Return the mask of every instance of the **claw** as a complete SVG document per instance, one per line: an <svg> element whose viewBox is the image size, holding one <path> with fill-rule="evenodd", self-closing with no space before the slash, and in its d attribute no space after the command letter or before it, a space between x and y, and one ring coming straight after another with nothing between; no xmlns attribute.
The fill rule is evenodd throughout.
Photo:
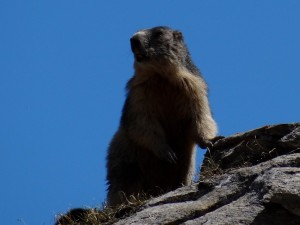
<svg viewBox="0 0 300 225"><path fill-rule="evenodd" d="M177 158L176 153L168 146L164 146L166 147L159 149L161 150L156 152L158 157L162 160L165 160L172 164L176 164L177 162Z"/></svg>
<svg viewBox="0 0 300 225"><path fill-rule="evenodd" d="M175 153L173 152L168 152L169 158L168 156L168 161L173 164L176 164L177 162L177 157Z"/></svg>

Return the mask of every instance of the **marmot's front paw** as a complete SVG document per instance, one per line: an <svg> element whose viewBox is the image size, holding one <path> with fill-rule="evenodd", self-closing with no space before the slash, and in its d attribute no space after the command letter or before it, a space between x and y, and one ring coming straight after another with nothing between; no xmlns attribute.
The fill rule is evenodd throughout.
<svg viewBox="0 0 300 225"><path fill-rule="evenodd" d="M217 136L211 139L210 138L210 142L214 145L218 140L225 138L224 136Z"/></svg>
<svg viewBox="0 0 300 225"><path fill-rule="evenodd" d="M175 153L176 152L170 151L166 153L168 154L167 155L166 159L169 163L174 164L178 163L177 162L177 157Z"/></svg>
<svg viewBox="0 0 300 225"><path fill-rule="evenodd" d="M158 151L156 155L160 158L160 159L165 160L172 164L176 164L177 162L177 157L174 151L168 146L164 146L164 148L162 148Z"/></svg>
<svg viewBox="0 0 300 225"><path fill-rule="evenodd" d="M224 136L217 136L213 138L208 140L202 140L201 138L199 142L198 140L198 144L200 148L205 149L205 148L209 148L213 147L214 144L219 140L224 138Z"/></svg>
<svg viewBox="0 0 300 225"><path fill-rule="evenodd" d="M212 143L208 140L202 140L198 141L198 144L201 149L206 149L207 147L211 147L212 145Z"/></svg>

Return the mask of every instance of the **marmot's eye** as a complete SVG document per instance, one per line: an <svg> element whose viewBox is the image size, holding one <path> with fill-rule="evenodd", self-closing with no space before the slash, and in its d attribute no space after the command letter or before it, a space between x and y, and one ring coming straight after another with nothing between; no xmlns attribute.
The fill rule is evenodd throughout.
<svg viewBox="0 0 300 225"><path fill-rule="evenodd" d="M154 33L154 37L157 38L163 35L163 32L162 31L158 31Z"/></svg>

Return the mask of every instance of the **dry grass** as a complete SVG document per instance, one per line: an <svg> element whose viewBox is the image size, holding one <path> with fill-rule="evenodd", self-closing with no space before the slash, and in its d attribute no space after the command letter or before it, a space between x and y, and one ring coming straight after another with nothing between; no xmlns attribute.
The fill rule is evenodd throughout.
<svg viewBox="0 0 300 225"><path fill-rule="evenodd" d="M68 213L57 216L56 223L55 225L98 225L103 224L108 225L113 223L138 211L150 197L145 196L147 195L142 194L137 196L131 196L130 199L126 201L126 203L118 205L118 206L113 208L109 207L105 204L100 208L81 208L71 209Z"/></svg>
<svg viewBox="0 0 300 225"><path fill-rule="evenodd" d="M199 177L200 177L199 181L203 181L206 178L212 177L214 175L221 174L225 173L224 172L220 167L219 163L215 162L213 159L213 158L210 153L210 149L208 147L208 155L210 156L205 156L205 157L202 164L200 173Z"/></svg>

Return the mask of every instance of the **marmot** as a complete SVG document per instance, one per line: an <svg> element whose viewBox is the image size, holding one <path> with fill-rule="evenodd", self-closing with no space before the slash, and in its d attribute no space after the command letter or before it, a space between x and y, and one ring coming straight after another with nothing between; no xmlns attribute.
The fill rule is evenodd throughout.
<svg viewBox="0 0 300 225"><path fill-rule="evenodd" d="M218 128L212 116L207 96L207 86L199 71L192 61L181 32L163 26L140 30L130 38L131 48L135 58L134 66L135 70L134 76L127 82L127 97L123 109L119 128L109 146L107 158L107 177L108 191L107 202L109 206L114 206L125 201L125 199L143 193L153 196L175 189L183 185L191 184L194 171L196 143L203 149L215 136Z"/></svg>

